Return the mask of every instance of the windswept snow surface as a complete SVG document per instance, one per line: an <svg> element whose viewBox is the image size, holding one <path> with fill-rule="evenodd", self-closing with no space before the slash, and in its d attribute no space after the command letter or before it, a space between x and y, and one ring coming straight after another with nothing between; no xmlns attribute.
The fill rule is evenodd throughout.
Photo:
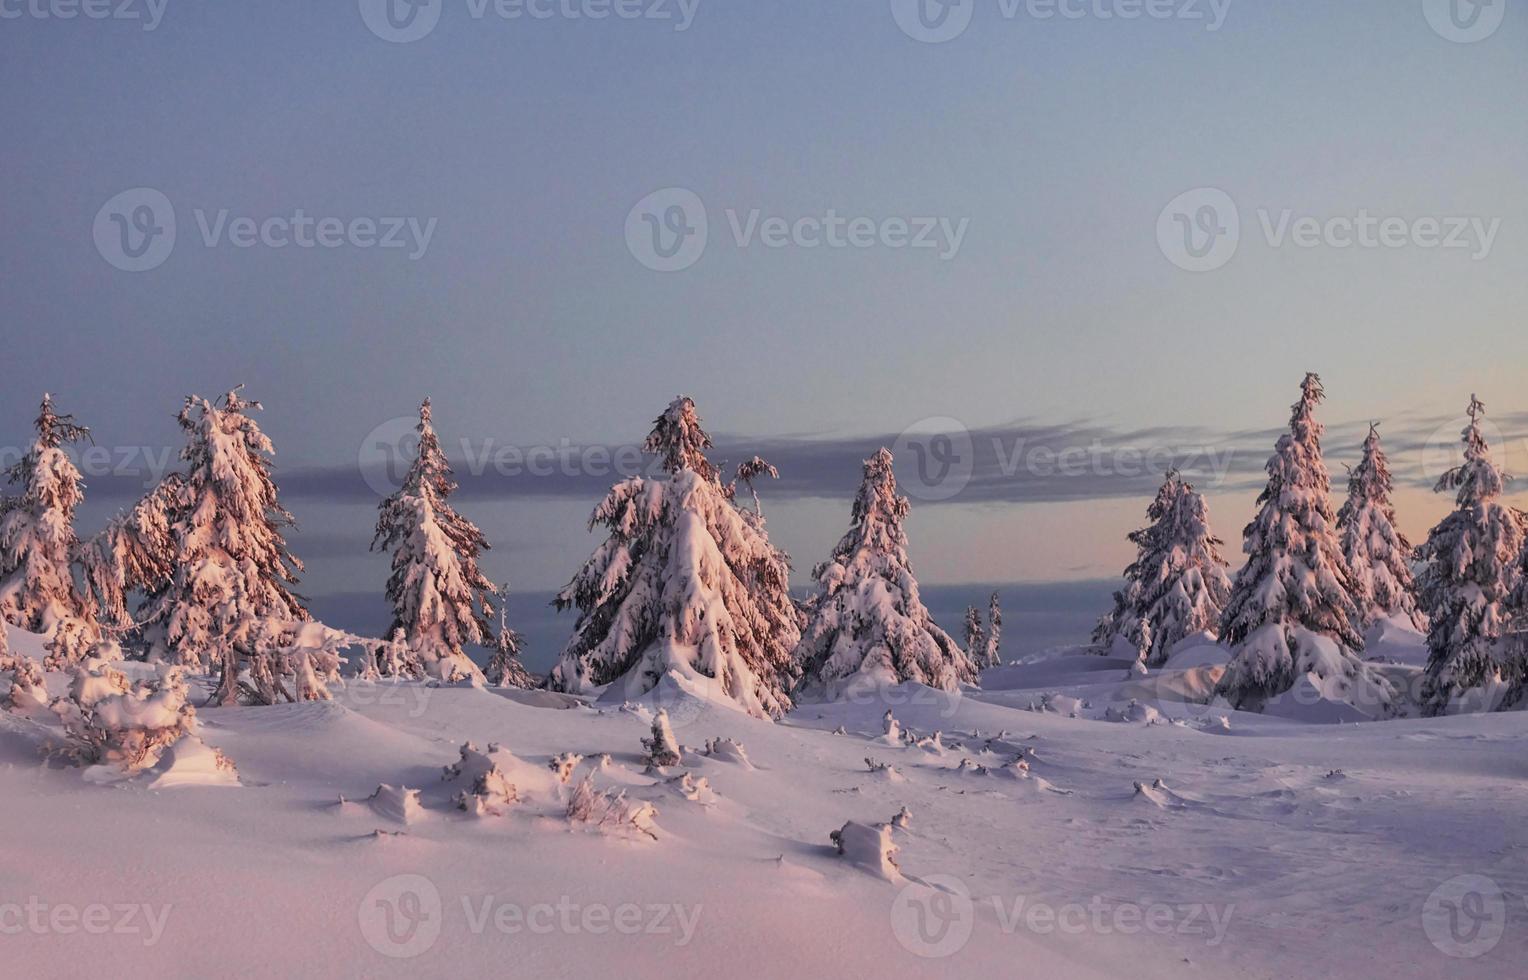
<svg viewBox="0 0 1528 980"><path fill-rule="evenodd" d="M1214 658L1197 648L1190 668L1132 675L1113 658L1073 655L987 671L985 690L951 694L909 684L831 704L803 704L776 725L709 702L676 683L640 703L567 706L569 699L413 682L348 683L331 702L199 710L204 740L237 762L239 785L154 785L152 775L98 787L77 769L40 763L32 723L0 714L0 820L7 842L0 868L0 975L11 977L399 976L712 977L726 971L757 977L1518 977L1528 959L1528 713L1341 724L1230 711L1174 700L1176 691L1213 689ZM469 742L513 753L505 775L520 791L499 817L453 809L445 773ZM838 853L828 835L852 822L874 831L907 808L889 832L898 875L875 875ZM586 778L624 814L654 803L653 836L636 826L569 824L565 803ZM644 773L642 743L662 706L683 749L681 765ZM386 818L368 800L382 785L419 790L420 810L406 822ZM565 784L548 763L565 751L585 757ZM745 747L750 766L704 746L721 737ZM903 732L888 741L882 719L889 707ZM41 652L13 632L13 651Z"/></svg>

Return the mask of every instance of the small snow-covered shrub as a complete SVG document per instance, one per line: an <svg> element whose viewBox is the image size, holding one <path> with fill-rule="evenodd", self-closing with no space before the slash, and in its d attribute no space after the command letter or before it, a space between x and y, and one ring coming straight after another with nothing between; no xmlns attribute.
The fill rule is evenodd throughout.
<svg viewBox="0 0 1528 980"><path fill-rule="evenodd" d="M444 769L444 780L460 787L452 801L458 808L478 817L501 815L507 807L519 800L516 788L501 769L495 757L505 753L498 744L490 743L487 753L482 753L470 740L460 748L460 761Z"/></svg>
<svg viewBox="0 0 1528 980"><path fill-rule="evenodd" d="M81 663L75 670L68 697L56 700L50 708L62 722L70 741L69 751L82 763L113 765L129 775L156 764L165 750L183 739L197 740L196 712L188 701L189 691L182 667L161 664L155 678L135 685L109 664L93 659ZM220 765L232 770L232 764L218 754Z"/></svg>
<svg viewBox="0 0 1528 980"><path fill-rule="evenodd" d="M66 671L92 654L99 641L98 631L91 623L70 616L59 621L51 632L45 646L47 652L44 661L44 669L61 672Z"/></svg>
<svg viewBox="0 0 1528 980"><path fill-rule="evenodd" d="M596 789L591 775L577 785L569 800L566 815L571 824L587 824L598 829L619 833L638 833L657 840L653 819L657 816L657 809L649 802L628 800L624 791L613 793Z"/></svg>
<svg viewBox="0 0 1528 980"><path fill-rule="evenodd" d="M870 825L849 821L838 830L831 833L830 838L840 855L856 866L890 880L900 879L900 872L895 857L900 848L892 841L890 824Z"/></svg>
<svg viewBox="0 0 1528 980"><path fill-rule="evenodd" d="M24 655L11 655L8 650L3 621L0 621L0 680L9 681L9 687L0 701L0 708L15 714L36 720L48 716L48 701L43 674L38 664Z"/></svg>
<svg viewBox="0 0 1528 980"><path fill-rule="evenodd" d="M706 741L705 752L706 756L733 763L748 769L754 769L743 745L738 741L728 738L717 738Z"/></svg>
<svg viewBox="0 0 1528 980"><path fill-rule="evenodd" d="M668 714L666 709L659 709L653 718L651 728L651 737L642 739L642 744L647 753L644 760L650 768L661 768L681 763L681 754L673 733Z"/></svg>
<svg viewBox="0 0 1528 980"><path fill-rule="evenodd" d="M424 813L420 797L420 791L401 786L396 787L389 784L380 784L375 792L366 801L373 811L378 815L406 826L417 821Z"/></svg>
<svg viewBox="0 0 1528 980"><path fill-rule="evenodd" d="M577 767L583 760L584 756L570 752L565 752L554 756L547 767L555 773L559 782L563 784L569 783ZM602 762L608 760L608 756L604 756Z"/></svg>
<svg viewBox="0 0 1528 980"><path fill-rule="evenodd" d="M715 802L715 794L712 790L707 779L703 777L696 779L691 772L686 771L678 776L668 779L665 784L669 789L689 801L709 805Z"/></svg>

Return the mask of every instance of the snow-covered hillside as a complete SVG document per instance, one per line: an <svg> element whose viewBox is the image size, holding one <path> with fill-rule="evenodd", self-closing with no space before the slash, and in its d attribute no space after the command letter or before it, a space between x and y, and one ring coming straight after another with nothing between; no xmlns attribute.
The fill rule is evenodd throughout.
<svg viewBox="0 0 1528 980"><path fill-rule="evenodd" d="M394 682L350 683L330 702L200 710L203 739L236 761L241 784L152 787L151 773L108 787L86 782L79 769L40 763L35 728L0 712L0 822L8 829L0 920L6 976L367 975L709 976L726 969L752 976L1360 977L1516 976L1528 952L1527 713L1336 725L1207 709L1171 699L1218 658L1203 646L1144 676L1109 658L1076 655L987 671L985 690L951 694L910 684L839 703L801 705L777 724L661 687L640 704L592 707L568 695ZM643 771L656 696L683 750L679 765ZM567 802L577 794L607 819L569 822ZM37 640L12 630L12 651L39 656ZM462 792L485 805L472 817L453 802ZM846 854L828 836L848 823ZM896 849L883 866L882 837Z"/></svg>

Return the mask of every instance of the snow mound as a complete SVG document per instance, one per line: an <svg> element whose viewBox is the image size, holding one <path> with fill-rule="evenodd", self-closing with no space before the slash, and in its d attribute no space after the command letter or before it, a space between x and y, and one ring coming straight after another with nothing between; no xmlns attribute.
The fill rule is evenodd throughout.
<svg viewBox="0 0 1528 980"><path fill-rule="evenodd" d="M1167 661L1163 666L1163 670L1185 670L1196 667L1223 666L1230 662L1231 652L1220 645L1214 636L1208 633L1200 633L1186 637L1175 645Z"/></svg>
<svg viewBox="0 0 1528 980"><path fill-rule="evenodd" d="M415 823L424 816L424 810L420 800L420 791L381 783L372 796L366 801L373 811L379 816L405 826Z"/></svg>
<svg viewBox="0 0 1528 980"><path fill-rule="evenodd" d="M533 708L560 710L569 710L587 707L586 701L573 695L545 690L528 690L516 688L491 688L491 693L511 701Z"/></svg>
<svg viewBox="0 0 1528 980"><path fill-rule="evenodd" d="M1164 720L1161 714L1156 708L1141 703L1135 699L1131 699L1123 708L1107 707L1104 714L1104 720L1111 722L1144 724L1149 725L1162 723Z"/></svg>
<svg viewBox="0 0 1528 980"><path fill-rule="evenodd" d="M704 754L708 757L736 765L746 770L755 770L742 743L730 738L718 738L707 741Z"/></svg>
<svg viewBox="0 0 1528 980"><path fill-rule="evenodd" d="M1187 808L1193 802L1170 790L1161 779L1157 778L1150 784L1139 782L1134 783L1134 793L1131 798L1132 802L1143 803L1161 809L1175 810Z"/></svg>
<svg viewBox="0 0 1528 980"><path fill-rule="evenodd" d="M1306 723L1323 724L1355 723L1372 720L1370 715L1347 701L1341 692L1336 691L1331 679L1324 680L1313 673L1306 673L1299 677L1291 689L1267 701L1263 709L1263 714Z"/></svg>
<svg viewBox="0 0 1528 980"><path fill-rule="evenodd" d="M150 778L146 788L157 790L193 786L241 786L236 768L223 754L192 735L186 735L166 748L155 765L145 771L145 775Z"/></svg>
<svg viewBox="0 0 1528 980"><path fill-rule="evenodd" d="M898 882L903 879L894 857L900 849L892 840L891 825L885 824L872 826L850 820L838 830L831 833L830 838L840 855L853 865L873 875L892 882Z"/></svg>

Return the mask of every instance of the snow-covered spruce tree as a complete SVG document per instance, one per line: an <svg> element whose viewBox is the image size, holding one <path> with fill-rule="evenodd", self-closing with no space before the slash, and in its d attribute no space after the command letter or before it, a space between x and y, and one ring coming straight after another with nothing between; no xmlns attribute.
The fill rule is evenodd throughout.
<svg viewBox="0 0 1528 980"><path fill-rule="evenodd" d="M499 610L500 624L493 642L493 654L485 673L487 682L495 687L529 689L535 687L536 682L526 669L520 659L522 636L508 626L506 609L507 605L507 593L501 592L499 596L500 603Z"/></svg>
<svg viewBox="0 0 1528 980"><path fill-rule="evenodd" d="M1114 593L1115 607L1099 623L1092 637L1101 652L1107 652L1117 637L1124 637L1140 654L1148 666L1165 664L1175 644L1195 633L1217 630L1232 587L1219 547L1224 543L1211 530L1205 499L1174 470L1170 470L1147 512L1151 525L1129 533L1129 540L1138 548L1136 560L1124 570L1125 586Z"/></svg>
<svg viewBox="0 0 1528 980"><path fill-rule="evenodd" d="M493 607L489 598L498 588L480 571L479 558L490 547L481 529L457 513L447 501L457 485L433 427L431 403L427 398L420 407L419 450L399 490L379 504L379 514L372 548L392 553L392 570L386 593L395 617L389 632L401 628L430 675L446 681L481 679L481 673L463 651L466 644L491 644Z"/></svg>
<svg viewBox="0 0 1528 980"><path fill-rule="evenodd" d="M1270 479L1258 502L1261 510L1244 531L1244 551L1249 559L1237 576L1221 620L1220 638L1235 651L1215 691L1240 710L1260 710L1265 701L1290 689L1300 677L1311 673L1325 696L1360 705L1377 714L1390 710L1395 693L1384 679L1371 671L1358 655L1363 646L1349 573L1342 555L1329 500L1330 482L1320 443L1324 427L1315 419L1315 409L1325 395L1318 375L1307 374L1300 399L1293 407L1289 433L1281 436L1266 468Z"/></svg>
<svg viewBox="0 0 1528 980"><path fill-rule="evenodd" d="M52 633L61 622L74 620L95 631L89 605L76 586L71 566L77 545L73 516L84 495L81 475L62 447L89 437L89 430L75 422L72 415L59 415L54 409L51 395L44 395L35 425L36 435L31 447L8 471L9 482L20 487L20 494L6 499L0 509L0 615L17 627L37 633Z"/></svg>
<svg viewBox="0 0 1528 980"><path fill-rule="evenodd" d="M956 691L960 682L975 683L977 668L957 643L935 624L921 600L919 587L909 562L903 523L909 511L908 499L898 494L891 453L884 447L864 463L863 480L853 506L851 526L827 560L813 571L819 589L795 656L804 668L801 690L833 699L862 684L891 685L909 680L946 691Z"/></svg>
<svg viewBox="0 0 1528 980"><path fill-rule="evenodd" d="M113 518L103 530L81 544L77 556L97 619L109 628L122 629L132 624L127 608L127 596L133 592L151 592L167 583L173 569L174 549L171 528L182 493L183 476L173 472L130 510Z"/></svg>
<svg viewBox="0 0 1528 980"><path fill-rule="evenodd" d="M555 600L559 609L576 607L580 614L575 630L548 682L551 689L584 694L611 683L622 697L640 697L671 672L683 679L710 679L752 715L777 717L792 707L788 692L798 673L791 655L799 639L799 621L788 591L789 558L771 545L759 517L735 505L733 486L723 486L704 451L711 445L690 398L679 396L656 421L643 450L659 459L667 477L629 479L615 485L591 515L590 528L603 524L610 534Z"/></svg>
<svg viewBox="0 0 1528 980"><path fill-rule="evenodd" d="M1486 407L1472 396L1468 413L1470 421L1463 431L1464 459L1462 465L1445 473L1435 487L1438 492L1456 491L1456 509L1433 528L1417 555L1425 563L1419 580L1420 604L1429 619L1428 645L1430 653L1422 694L1423 710L1432 715L1445 713L1470 691L1499 682L1511 656L1506 645L1514 616L1514 592L1522 575L1520 563L1524 544L1524 515L1500 500L1507 479L1493 461L1481 425Z"/></svg>
<svg viewBox="0 0 1528 980"><path fill-rule="evenodd" d="M1393 616L1403 617L1419 630L1425 628L1425 620L1417 610L1414 580L1410 566L1414 549L1396 526L1396 515L1391 499L1393 483L1376 425L1371 425L1359 465L1350 472L1348 498L1338 513L1337 522L1343 553L1353 578L1353 596L1360 611L1360 627L1367 629L1380 619Z"/></svg>
<svg viewBox="0 0 1528 980"><path fill-rule="evenodd" d="M240 698L240 671L248 667L254 677L280 676L271 662L279 653L262 645L270 637L310 618L299 597L290 590L303 566L288 550L281 529L294 521L281 505L270 472L273 446L247 411L261 406L242 397L237 387L216 403L190 395L177 418L189 441L180 455L186 467L170 532L173 570L170 579L149 593L140 612L151 657L191 667L218 666L222 672L215 702L232 705Z"/></svg>
<svg viewBox="0 0 1528 980"><path fill-rule="evenodd" d="M1001 666L1000 648L1002 629L1002 617L998 592L993 592L989 600L987 629L982 654L977 663L978 667L983 669ZM972 651L974 657L976 651Z"/></svg>
<svg viewBox="0 0 1528 980"><path fill-rule="evenodd" d="M980 667L979 659L984 653L986 645L986 632L982 614L976 606L968 605L964 619L964 639L966 648L974 662Z"/></svg>

